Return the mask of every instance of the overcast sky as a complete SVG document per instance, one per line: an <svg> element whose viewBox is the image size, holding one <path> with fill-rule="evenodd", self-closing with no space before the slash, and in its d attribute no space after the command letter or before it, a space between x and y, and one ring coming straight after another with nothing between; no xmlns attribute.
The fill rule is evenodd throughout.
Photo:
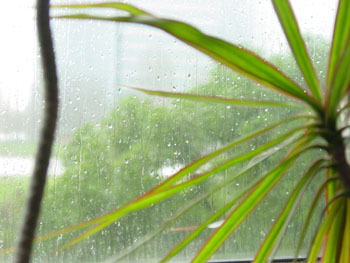
<svg viewBox="0 0 350 263"><path fill-rule="evenodd" d="M270 0L251 0L245 1L221 0L217 1L205 0L178 0L174 1L158 0L137 0L129 1L158 15L180 19L196 25L206 32L234 42L248 43L250 39L259 44L259 48L271 53L276 53L284 50L286 45L271 4ZM24 109L32 91L37 72L36 37L35 33L33 0L19 0L15 1L3 1L0 11L0 31L3 36L0 45L0 102L7 104L14 110L20 111ZM336 7L336 0L291 0L297 18L302 32L321 35L329 39L331 35ZM63 28L56 33L56 37L64 41L70 41L60 34L67 30ZM68 24L62 23L54 27L64 27ZM90 34L85 34L81 37L91 38Z"/></svg>

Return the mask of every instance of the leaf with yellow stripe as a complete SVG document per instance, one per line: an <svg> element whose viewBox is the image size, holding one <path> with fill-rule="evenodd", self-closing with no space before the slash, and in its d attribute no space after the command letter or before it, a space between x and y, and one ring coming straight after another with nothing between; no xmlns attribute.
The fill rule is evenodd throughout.
<svg viewBox="0 0 350 263"><path fill-rule="evenodd" d="M342 243L340 259L340 263L346 263L350 262L350 201L349 196L346 201L345 223L345 227L343 233Z"/></svg>
<svg viewBox="0 0 350 263"><path fill-rule="evenodd" d="M292 51L299 67L302 73L311 92L316 99L321 102L322 100L321 90L319 85L317 76L314 69L310 58L303 40L300 33L299 27L296 20L289 2L288 0L273 0L273 4L281 25L283 29Z"/></svg>
<svg viewBox="0 0 350 263"><path fill-rule="evenodd" d="M171 98L182 99L189 100L197 102L212 103L228 105L235 106L258 107L279 107L298 108L302 108L306 109L305 105L290 104L288 103L272 101L256 100L235 99L216 96L210 96L191 94L186 93L170 92L163 91L157 90L153 90L131 87L125 86L131 88L135 90L140 91L149 95Z"/></svg>
<svg viewBox="0 0 350 263"><path fill-rule="evenodd" d="M333 75L330 86L329 102L328 109L328 113L330 119L337 115L337 111L340 102L343 98L346 92L349 88L350 78L349 67L350 69L350 33L347 39L347 44L342 53L337 66L337 71Z"/></svg>
<svg viewBox="0 0 350 263"><path fill-rule="evenodd" d="M302 228L297 247L294 258L298 258L301 249L308 229L310 225L311 221L312 218L318 203L327 186L335 181L340 179L333 177L325 180L318 189L314 197L310 207L307 214L305 221Z"/></svg>
<svg viewBox="0 0 350 263"><path fill-rule="evenodd" d="M327 84L327 89L331 88L331 83L337 70L337 65L338 65L343 52L347 44L347 39L350 34L350 18L349 14L350 6L350 2L347 0L339 0L338 4L336 20L333 33L332 45L330 54L330 58L328 67Z"/></svg>
<svg viewBox="0 0 350 263"><path fill-rule="evenodd" d="M293 163L297 157L295 154L294 156L286 160L266 175L264 176L264 180L252 190L248 196L238 205L228 217L225 221L223 225L215 232L201 249L192 262L204 262L210 258L226 239L245 219L248 215L259 203L265 196L274 186Z"/></svg>
<svg viewBox="0 0 350 263"><path fill-rule="evenodd" d="M340 263L340 255L339 251L341 250L342 244L342 240L344 232L345 214L346 210L342 209L336 216L326 236L326 240L322 259L325 262L338 262Z"/></svg>
<svg viewBox="0 0 350 263"><path fill-rule="evenodd" d="M196 185L207 179L207 178L235 165L248 160L262 153L266 150L278 145L296 133L304 129L304 125L296 128L277 138L257 148L253 151L241 154L223 162L223 163L204 173L198 175L189 180L182 183L159 189L159 186L150 191L131 202L112 212L100 218L101 223L95 226L78 237L61 248L60 250L71 246L81 241L91 235L103 229L119 219L130 213L140 210L164 200L174 195L179 192Z"/></svg>
<svg viewBox="0 0 350 263"><path fill-rule="evenodd" d="M318 229L311 246L308 257L308 261L306 262L312 263L316 263L317 260L322 246L328 232L335 220L338 215L343 213L345 209L343 199L337 199L330 208L329 214L327 215L325 219L321 225Z"/></svg>
<svg viewBox="0 0 350 263"><path fill-rule="evenodd" d="M287 226L295 212L303 195L303 194L313 178L313 176L320 170L321 165L326 161L322 159L315 162L302 177L287 202L282 212L269 232L261 246L255 258L254 262L266 262L269 257L273 258L275 252L280 242L282 236Z"/></svg>
<svg viewBox="0 0 350 263"><path fill-rule="evenodd" d="M304 92L302 88L280 71L274 66L250 51L215 37L210 36L203 33L196 28L188 24L170 19L162 19L145 12L141 14L137 11L129 11L129 16L99 16L84 14L77 14L58 16L55 18L82 19L133 23L146 25L158 28L170 34L226 66L245 75L250 78L266 86L277 90L283 93L298 99L309 104L317 113L322 113L322 107L319 102ZM74 8L84 9L89 7L96 8L109 8L126 11L125 5L123 8L116 6L111 7L111 3L102 3L98 5L74 5ZM56 8L70 7L66 5L58 6L57 4ZM132 5L130 9L134 8Z"/></svg>

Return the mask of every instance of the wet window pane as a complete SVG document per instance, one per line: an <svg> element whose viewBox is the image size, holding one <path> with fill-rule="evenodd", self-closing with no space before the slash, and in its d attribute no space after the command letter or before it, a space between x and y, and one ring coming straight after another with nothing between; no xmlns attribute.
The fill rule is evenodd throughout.
<svg viewBox="0 0 350 263"><path fill-rule="evenodd" d="M188 93L231 98L296 102L258 84L228 69L173 37L153 28L137 25L92 21L78 21L54 19L52 25L59 78L60 96L59 122L38 232L40 236L84 222L116 210L164 181L190 163L241 138L280 120L297 113L298 109L240 107L150 96L132 88ZM60 249L93 226L83 227L36 243L34 250L34 262L103 262L107 260L125 262L157 262L182 240L212 215L224 207L246 186L271 169L287 152L288 148L258 157L266 159L237 180L225 184L232 176L240 173L261 159L254 159L215 173L205 181L180 191L174 196L140 211L129 214L82 241L66 249ZM12 262L13 254L6 249L15 246L21 221L41 125L43 108L42 73L35 26L34 1L4 1L0 14L0 31L4 37L0 44L0 123L0 250L5 251L0 262ZM270 1L193 0L189 1L141 1L126 1L160 16L182 20L197 27L202 31L250 49L280 68L292 79L304 87L302 75L297 68ZM232 260L253 257L287 199L298 175L308 168L307 164L315 158L313 154L309 154L287 173L279 184L216 253L212 259ZM291 1L319 78L324 80L336 5L336 1ZM282 257L293 255L309 203L305 201L317 190L312 184L292 221L277 253ZM286 126L272 134L264 135L238 146L183 179L187 180L212 169L218 164L260 146L282 133ZM176 257L177 262L189 262L232 209L229 209L205 230ZM111 15L108 11L102 10L102 15ZM312 228L306 239L312 239Z"/></svg>

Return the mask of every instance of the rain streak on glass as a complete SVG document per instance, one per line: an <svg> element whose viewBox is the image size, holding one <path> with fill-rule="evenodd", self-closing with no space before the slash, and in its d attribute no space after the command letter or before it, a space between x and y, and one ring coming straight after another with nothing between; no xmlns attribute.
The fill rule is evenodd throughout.
<svg viewBox="0 0 350 263"><path fill-rule="evenodd" d="M168 178L186 165L242 136L255 131L294 113L287 110L272 108L247 108L149 96L128 87L135 87L145 89L244 99L252 99L281 101L282 97L225 68L174 38L158 30L142 26L91 21L55 20L52 23L60 86L59 124L49 174L38 232L38 236L103 215L131 201ZM15 245L28 187L28 180L33 168L33 158L37 145L43 107L41 64L36 39L34 0L4 1L0 14L0 32L5 35L0 44L1 69L0 90L0 252ZM172 248L212 214L228 203L241 189L268 169L282 154L270 155L266 153L258 158L268 158L262 165L257 165L247 175L205 198L170 222L184 207L236 174L250 163L245 163L220 172L203 183L182 191L165 201L127 216L69 249L53 253L83 232L79 230L36 243L34 250L34 262L94 262L115 261L126 252L131 251L121 262L158 262ZM204 32L251 49L277 66L298 83L302 83L302 77L295 64L272 7L270 1L194 0L162 1L127 1L160 16L178 19L194 25ZM295 174L306 168L302 163L279 183L283 186L271 194L249 217L215 254L213 259L228 260L253 257L282 204L278 196L288 197L287 185L295 183ZM335 1L299 1L292 1L317 72L321 79L325 78L326 65L335 9ZM205 229L201 235L177 256L177 262L189 262L206 239L220 226L229 211ZM281 256L290 254L293 250L305 215L301 209L288 227L288 231L278 252ZM253 150L272 138L263 136L222 155L186 178L191 178L240 153L247 148ZM13 255L9 253L0 257L0 262L11 262ZM99 11L106 15L114 14L105 10Z"/></svg>

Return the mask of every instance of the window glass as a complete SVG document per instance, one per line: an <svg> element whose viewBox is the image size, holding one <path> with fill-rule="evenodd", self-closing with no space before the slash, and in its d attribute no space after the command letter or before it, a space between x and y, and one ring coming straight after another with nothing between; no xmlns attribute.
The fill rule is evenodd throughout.
<svg viewBox="0 0 350 263"><path fill-rule="evenodd" d="M283 101L287 99L229 70L163 32L145 26L92 21L79 21L52 19L52 25L59 79L60 97L59 123L38 231L39 236L89 220L112 211L136 198L195 160L235 140L297 112L270 108L241 108L149 96L131 88L136 88L216 96ZM0 31L4 36L0 44L0 121L0 250L14 247L20 225L42 119L43 102L42 89L42 72L36 34L34 0L4 1L0 14ZM285 150L263 156L266 161L258 165L243 177L210 195L202 197L258 160L241 164L215 174L207 181L185 190L165 201L138 212L130 214L75 245L61 251L62 247L87 229L80 229L36 243L34 250L35 262L102 262L106 260L125 262L157 262L173 247L210 216L228 203L245 186L271 169L274 164L284 156ZM277 66L298 83L304 85L270 1L194 0L188 1L141 0L128 2L162 17L182 20L195 26L204 32L253 50ZM270 194L216 253L212 259L229 260L253 257L289 195L289 191L301 172L307 168L306 163L314 157L310 153L279 182L279 187ZM335 15L336 1L293 1L292 4L311 57L322 80L325 76L329 46ZM299 236L301 226L306 216L307 203L303 201L290 225L277 254L282 257L292 256ZM177 256L177 262L188 262L219 225L219 220L204 230L202 234ZM272 139L271 135L260 137L238 147L214 161L196 173L210 170L217 163L256 147ZM11 262L13 255L7 252L3 257L5 262ZM311 186L305 198L316 190ZM312 239L312 228L306 239ZM111 14L104 10L102 14Z"/></svg>

